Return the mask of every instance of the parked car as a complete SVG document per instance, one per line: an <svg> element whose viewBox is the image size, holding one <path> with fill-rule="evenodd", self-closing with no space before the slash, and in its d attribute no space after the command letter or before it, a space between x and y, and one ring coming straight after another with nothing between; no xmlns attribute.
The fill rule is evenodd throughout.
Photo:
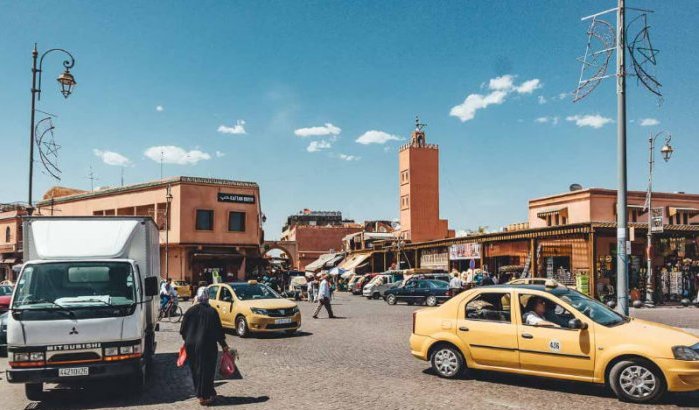
<svg viewBox="0 0 699 410"><path fill-rule="evenodd" d="M174 288L177 293L178 298L184 300L188 300L192 298L193 294L192 287L188 282L184 281L173 281Z"/></svg>
<svg viewBox="0 0 699 410"><path fill-rule="evenodd" d="M9 312L4 313L0 314L0 357L7 357L7 323Z"/></svg>
<svg viewBox="0 0 699 410"><path fill-rule="evenodd" d="M10 303L13 290L13 287L9 285L2 285L0 288L0 313L6 312L9 308Z"/></svg>
<svg viewBox="0 0 699 410"><path fill-rule="evenodd" d="M376 276L364 286L362 295L370 299L378 299L384 296L385 291L398 285L403 279L403 275L402 271L388 271Z"/></svg>
<svg viewBox="0 0 699 410"><path fill-rule="evenodd" d="M498 371L527 375L605 384L623 401L646 403L660 399L665 392L699 391L699 337L674 327L622 315L586 295L557 283L547 284L510 284L481 287L463 292L437 309L425 309L414 312L410 349L413 356L421 360L429 361L436 374L445 378L456 378L472 369Z"/></svg>
<svg viewBox="0 0 699 410"><path fill-rule="evenodd" d="M225 283L210 285L207 289L210 305L217 310L224 328L233 328L239 337L246 337L252 332L278 332L282 331L288 334L294 334L301 326L301 314L296 303L282 297L268 286L253 280L247 282Z"/></svg>
<svg viewBox="0 0 699 410"><path fill-rule="evenodd" d="M361 279L362 275L353 274L348 281L347 286L347 291L349 292L353 292L354 288L356 287L356 283Z"/></svg>
<svg viewBox="0 0 699 410"><path fill-rule="evenodd" d="M405 302L410 305L423 303L429 306L434 306L447 300L452 296L448 282L430 279L414 279L407 282L402 286L392 288L385 291L385 300L390 305L394 305L399 302Z"/></svg>
<svg viewBox="0 0 699 410"><path fill-rule="evenodd" d="M366 274L361 276L360 278L355 284L352 289L352 294L355 295L362 295L363 290L364 286L372 280L377 274L373 273L371 274Z"/></svg>

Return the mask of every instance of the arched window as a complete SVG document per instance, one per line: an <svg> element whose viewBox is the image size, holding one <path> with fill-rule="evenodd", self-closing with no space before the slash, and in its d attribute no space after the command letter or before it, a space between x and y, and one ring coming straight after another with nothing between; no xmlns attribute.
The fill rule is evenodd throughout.
<svg viewBox="0 0 699 410"><path fill-rule="evenodd" d="M11 234L10 227L6 227L5 236L5 240L8 244L10 242L11 238Z"/></svg>

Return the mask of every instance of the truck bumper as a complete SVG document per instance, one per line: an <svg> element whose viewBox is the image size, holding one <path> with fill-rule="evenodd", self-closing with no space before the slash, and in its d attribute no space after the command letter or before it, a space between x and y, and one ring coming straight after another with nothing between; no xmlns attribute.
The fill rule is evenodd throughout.
<svg viewBox="0 0 699 410"><path fill-rule="evenodd" d="M6 371L6 378L9 383L63 383L93 380L130 375L138 371L143 364L143 359L138 359L126 360L122 362L101 363L69 366L63 366L21 369L12 369ZM83 376L59 377L58 373L60 368L69 368L72 367L88 367L88 376Z"/></svg>

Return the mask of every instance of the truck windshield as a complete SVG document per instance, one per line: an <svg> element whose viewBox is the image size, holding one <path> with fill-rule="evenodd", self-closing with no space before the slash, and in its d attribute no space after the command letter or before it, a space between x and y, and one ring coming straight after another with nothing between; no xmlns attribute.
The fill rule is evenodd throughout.
<svg viewBox="0 0 699 410"><path fill-rule="evenodd" d="M34 264L26 266L17 285L17 290L13 303L12 309L43 309L78 308L100 306L124 306L133 304L135 300L135 289L133 272L129 263L123 262L57 262L53 263Z"/></svg>

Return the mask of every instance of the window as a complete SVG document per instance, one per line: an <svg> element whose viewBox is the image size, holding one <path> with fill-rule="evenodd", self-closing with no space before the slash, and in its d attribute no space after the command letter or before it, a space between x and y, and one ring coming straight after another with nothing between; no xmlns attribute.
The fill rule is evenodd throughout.
<svg viewBox="0 0 699 410"><path fill-rule="evenodd" d="M229 212L228 227L228 231L241 232L245 232L246 228L246 212L238 212L232 211L234 212Z"/></svg>
<svg viewBox="0 0 699 410"><path fill-rule="evenodd" d="M568 328L570 320L576 318L571 313L561 306L547 298L528 294L520 294L519 301L522 308L522 323L525 325L535 325L534 322L539 322L538 326L544 326Z"/></svg>
<svg viewBox="0 0 699 410"><path fill-rule="evenodd" d="M233 300L231 292L225 287L222 287L219 296L219 300L226 302L232 302Z"/></svg>
<svg viewBox="0 0 699 410"><path fill-rule="evenodd" d="M486 293L482 293L467 303L465 311L466 319L473 320L483 320L490 321L511 323L511 305L510 300L511 298L509 293L495 292L490 292Z"/></svg>
<svg viewBox="0 0 699 410"><path fill-rule="evenodd" d="M212 286L207 289L208 295L210 300L215 300L216 298L217 293L218 289L218 286Z"/></svg>
<svg viewBox="0 0 699 410"><path fill-rule="evenodd" d="M196 210L196 230L213 230L213 220L214 210Z"/></svg>
<svg viewBox="0 0 699 410"><path fill-rule="evenodd" d="M5 242L8 242L8 244L11 240L11 232L10 227L6 227L5 234Z"/></svg>
<svg viewBox="0 0 699 410"><path fill-rule="evenodd" d="M405 209L409 208L409 195L403 195L401 198L401 209Z"/></svg>

